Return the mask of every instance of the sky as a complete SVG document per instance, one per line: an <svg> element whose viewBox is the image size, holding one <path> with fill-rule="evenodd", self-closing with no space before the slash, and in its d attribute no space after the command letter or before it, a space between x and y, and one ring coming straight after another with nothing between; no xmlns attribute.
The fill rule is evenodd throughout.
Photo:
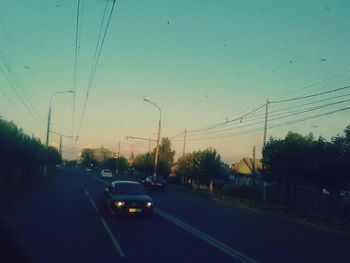
<svg viewBox="0 0 350 263"><path fill-rule="evenodd" d="M349 88L301 99L283 102L278 101L330 91L350 85L350 2L346 0L340 1L302 1L272 0L266 1L224 0L122 0L116 1L87 102L85 114L83 110L104 10L110 11L114 0L80 0L79 24L75 75L77 0L28 0L22 1L0 0L0 115L7 120L12 120L27 133L38 137L45 143L48 108L51 95L58 91L75 90L75 110L73 111L74 94L60 94L55 96L52 103L51 130L66 135L79 135L78 142L63 138L63 154L66 159L75 158L84 147L105 147L116 151L121 141L121 154L128 157L132 151L136 154L148 151L148 141L125 139L125 135L155 139L159 115L157 108L142 99L146 98L157 104L162 110L161 137L170 137L178 158L183 152L184 129L188 129L186 144L186 152L212 147L216 149L226 163L233 163L244 157L251 157L255 145L257 157L261 158L266 99L270 100L267 137L282 138L290 131L329 138L341 133L350 122L348 109L336 112L349 106ZM50 145L58 146L60 137L52 132L50 136ZM255 113L244 115L261 106ZM101 28L106 27L106 19Z"/></svg>

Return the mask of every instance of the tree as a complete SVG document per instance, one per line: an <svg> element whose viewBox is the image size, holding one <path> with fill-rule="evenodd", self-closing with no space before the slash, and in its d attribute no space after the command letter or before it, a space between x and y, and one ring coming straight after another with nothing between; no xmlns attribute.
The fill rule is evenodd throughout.
<svg viewBox="0 0 350 263"><path fill-rule="evenodd" d="M126 172L125 171L128 167L128 161L124 156L120 156L120 157L116 159L117 166L119 174L120 173Z"/></svg>
<svg viewBox="0 0 350 263"><path fill-rule="evenodd" d="M170 174L172 165L173 165L175 153L176 152L171 149L171 141L167 138L162 138L159 148L159 160L157 170L157 174L167 176Z"/></svg>
<svg viewBox="0 0 350 263"><path fill-rule="evenodd" d="M170 174L172 165L173 165L175 153L171 148L171 141L167 138L162 138L161 142L159 146L159 157L157 167L157 175L167 176ZM133 167L138 170L150 174L153 172L154 167L155 153L156 150L155 147L151 153L140 154L135 157L133 161Z"/></svg>
<svg viewBox="0 0 350 263"><path fill-rule="evenodd" d="M141 154L137 155L134 159L133 167L139 171L142 172L149 174L151 174L153 170L153 159L151 154L147 153L145 154Z"/></svg>
<svg viewBox="0 0 350 263"><path fill-rule="evenodd" d="M263 162L265 166L267 177L270 180L284 184L286 188L286 203L288 208L294 208L296 204L296 183L305 182L307 177L305 172L305 168L308 167L307 160L307 153L314 140L312 134L305 136L303 136L297 133L289 132L285 138L278 140L271 138L263 149Z"/></svg>
<svg viewBox="0 0 350 263"><path fill-rule="evenodd" d="M221 157L215 149L210 148L203 151L195 151L191 153L186 154L178 159L177 163L176 174L178 176L184 177L191 180L192 185L194 180L197 180L198 189L201 183L208 183L212 179L220 175L222 162L221 161Z"/></svg>
<svg viewBox="0 0 350 263"><path fill-rule="evenodd" d="M61 163L61 156L56 148L50 147L46 148L37 137L26 135L23 130L19 128L12 122L0 119L0 169L8 169L8 178L10 178L13 170L18 169L22 171L22 174L34 174L41 171L40 170L46 162L52 166Z"/></svg>

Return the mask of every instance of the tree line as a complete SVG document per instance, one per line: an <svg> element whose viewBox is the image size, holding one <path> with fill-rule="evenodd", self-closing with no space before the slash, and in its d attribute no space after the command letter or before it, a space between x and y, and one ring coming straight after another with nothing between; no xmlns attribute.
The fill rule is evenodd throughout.
<svg viewBox="0 0 350 263"><path fill-rule="evenodd" d="M198 188L202 184L208 184L210 180L217 178L222 172L222 163L220 154L218 154L216 150L211 148L203 150L194 151L186 154L179 158L176 162L174 161L175 151L172 150L171 145L171 141L167 138L162 138L159 149L159 160L157 168L157 174L167 177L172 173L172 174L177 182L183 182L192 186L196 184ZM134 159L133 166L138 170L148 174L153 174L155 153L155 148L151 152L137 155Z"/></svg>
<svg viewBox="0 0 350 263"><path fill-rule="evenodd" d="M106 158L101 162L99 162L96 158L94 153L94 149L88 148L86 148L82 150L82 154L81 155L82 161L81 165L86 168L92 168L100 166L111 169L112 171L116 171L117 170L122 173L128 168L128 161L125 157L121 156L118 158Z"/></svg>
<svg viewBox="0 0 350 263"><path fill-rule="evenodd" d="M34 175L40 173L43 167L46 163L50 166L62 163L62 159L61 155L55 147L45 147L38 138L28 135L12 121L7 121L3 119L0 119L0 170L6 170L9 177L11 176L13 171L20 169L23 174L27 174Z"/></svg>
<svg viewBox="0 0 350 263"><path fill-rule="evenodd" d="M338 135L328 141L321 137L317 139L311 134L304 136L290 131L285 138L281 139L270 138L263 150L264 178L270 181L276 182L285 188L287 206L292 208L295 207L296 193L296 185L307 185L316 187L320 189L326 189L330 196L330 200L335 200L340 191L350 185L350 174L348 170L348 165L350 162L350 126L347 126L342 135Z"/></svg>

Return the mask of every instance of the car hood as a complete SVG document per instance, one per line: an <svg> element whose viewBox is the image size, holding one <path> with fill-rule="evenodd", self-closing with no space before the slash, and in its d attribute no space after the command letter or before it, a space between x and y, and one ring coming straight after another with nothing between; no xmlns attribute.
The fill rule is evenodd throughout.
<svg viewBox="0 0 350 263"><path fill-rule="evenodd" d="M112 198L115 201L146 201L144 202L152 201L151 197L145 194L143 195L132 194L130 195L123 195L117 194L119 195L113 195Z"/></svg>

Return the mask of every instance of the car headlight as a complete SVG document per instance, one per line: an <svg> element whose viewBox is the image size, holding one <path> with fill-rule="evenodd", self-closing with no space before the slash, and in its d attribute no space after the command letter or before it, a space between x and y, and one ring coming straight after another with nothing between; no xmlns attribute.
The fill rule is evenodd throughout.
<svg viewBox="0 0 350 263"><path fill-rule="evenodd" d="M125 204L125 202L117 201L116 203L115 201L115 206L120 207L124 206Z"/></svg>
<svg viewBox="0 0 350 263"><path fill-rule="evenodd" d="M152 202L147 202L146 205L146 207L150 208L153 204Z"/></svg>

